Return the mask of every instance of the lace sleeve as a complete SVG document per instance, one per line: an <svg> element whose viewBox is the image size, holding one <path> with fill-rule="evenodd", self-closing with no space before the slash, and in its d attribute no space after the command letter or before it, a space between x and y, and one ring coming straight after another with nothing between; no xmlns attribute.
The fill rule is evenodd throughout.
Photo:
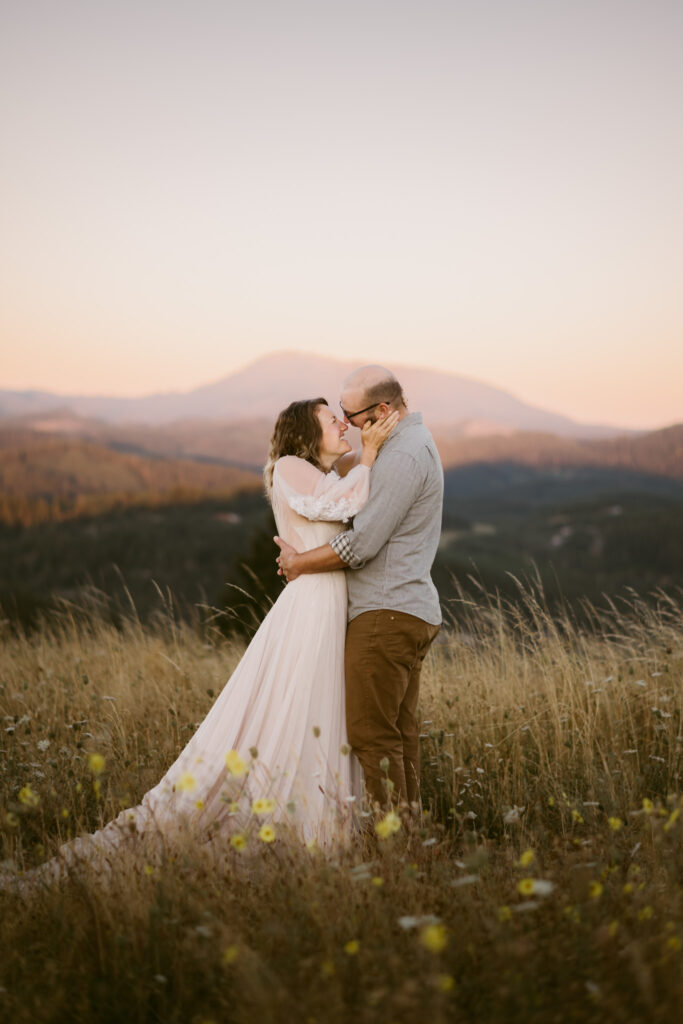
<svg viewBox="0 0 683 1024"><path fill-rule="evenodd" d="M335 501L323 496L317 497L298 495L293 495L288 502L291 508L300 515L312 521L337 521L345 523L358 512L364 503L354 502L348 498L339 498Z"/></svg>
<svg viewBox="0 0 683 1024"><path fill-rule="evenodd" d="M276 463L274 474L274 487L277 485L289 507L304 518L314 521L348 522L367 502L369 494L369 468L364 466L355 466L343 479L333 470L325 474L306 461L292 456L285 456Z"/></svg>

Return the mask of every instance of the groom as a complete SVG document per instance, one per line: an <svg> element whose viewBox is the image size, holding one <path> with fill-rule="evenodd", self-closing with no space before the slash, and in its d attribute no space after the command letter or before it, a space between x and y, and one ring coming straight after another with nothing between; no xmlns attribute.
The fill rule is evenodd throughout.
<svg viewBox="0 0 683 1024"><path fill-rule="evenodd" d="M416 718L421 664L442 623L438 597L429 573L440 538L443 495L443 471L437 450L419 412L408 413L401 386L389 369L368 365L357 370L344 380L340 404L346 423L359 428L397 411L400 419L380 451L372 471L369 501L355 517L352 528L335 536L328 544L300 553L278 537L280 569L289 581L304 573L347 569L349 620L345 651L347 737L363 768L367 790L372 800L384 804L389 800L419 801L419 732ZM394 786L386 786L386 774Z"/></svg>

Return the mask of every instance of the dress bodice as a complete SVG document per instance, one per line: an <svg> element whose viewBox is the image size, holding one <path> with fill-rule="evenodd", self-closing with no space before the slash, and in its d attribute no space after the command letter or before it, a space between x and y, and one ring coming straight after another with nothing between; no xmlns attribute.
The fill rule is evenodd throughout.
<svg viewBox="0 0 683 1024"><path fill-rule="evenodd" d="M299 551L307 551L327 543L344 529L344 523L340 521L309 521L304 517L292 511L291 514L279 515L275 513L275 518L279 536L285 540Z"/></svg>
<svg viewBox="0 0 683 1024"><path fill-rule="evenodd" d="M369 468L360 465L355 467L342 479L334 469L325 474L305 460L294 456L284 456L275 463L273 477L272 504L279 535L299 551L309 550L327 543L344 528L344 524L362 508L369 496Z"/></svg>

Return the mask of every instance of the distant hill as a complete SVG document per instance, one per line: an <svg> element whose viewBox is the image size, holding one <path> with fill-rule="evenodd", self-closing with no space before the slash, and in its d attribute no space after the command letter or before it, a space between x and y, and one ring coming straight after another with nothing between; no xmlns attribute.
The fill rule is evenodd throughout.
<svg viewBox="0 0 683 1024"><path fill-rule="evenodd" d="M66 438L25 429L0 428L0 522L30 525L43 521L67 519L86 514L99 514L115 506L179 504L210 496L230 497L241 491L261 488L261 475L249 470L201 462L121 453L103 445L75 438Z"/></svg>
<svg viewBox="0 0 683 1024"><path fill-rule="evenodd" d="M250 419L228 423L204 420L177 421L168 425L118 424L74 415L69 409L59 408L43 414L25 415L0 419L0 429L14 428L35 431L42 434L78 438L106 446L120 452L216 462L221 464L260 472L266 459L273 425L269 419Z"/></svg>
<svg viewBox="0 0 683 1024"><path fill-rule="evenodd" d="M618 468L683 480L683 424L637 436L626 436L599 440L561 437L547 433L519 432L486 436L463 437L457 427L435 427L435 438L446 469L475 464L512 463L539 468L579 467ZM42 434L79 438L119 451L179 459L199 459L259 472L265 460L273 424L265 418L219 423L207 420L180 421L164 426L119 425L74 416L70 411L62 409L43 415L19 417L5 421L5 430L11 425L20 431L30 430ZM358 444L358 432L352 431L348 435L352 443Z"/></svg>
<svg viewBox="0 0 683 1024"><path fill-rule="evenodd" d="M122 579L137 608L150 615L157 606L157 586L171 588L185 606L231 607L234 595L276 596L281 584L275 572L270 513L262 494L260 473L272 424L265 418L228 423L193 421L153 427L111 424L62 413L21 418L0 427L0 617L28 623L58 595L73 600L87 600L92 585L107 594L120 593ZM446 466L444 527L433 576L447 608L456 597L453 580L464 581L473 574L487 587L513 599L516 579L538 570L546 595L555 599L597 600L627 587L642 591L681 587L683 559L683 425L639 437L587 440L521 432L505 436L463 437L446 430L435 434Z"/></svg>
<svg viewBox="0 0 683 1024"><path fill-rule="evenodd" d="M272 425L278 412L296 398L325 396L332 405L337 405L341 380L357 364L293 352L271 354L259 359L242 370L191 391L155 394L137 398L119 398L107 396L57 395L48 392L0 390L0 417L35 415L66 407L74 416L98 419L109 423L166 425L193 419L234 422L263 419ZM538 431L573 437L605 437L627 432L614 428L579 423L569 418L524 403L506 391L463 376L407 366L393 365L393 369L404 386L411 408L422 410L429 425L434 429L447 424L450 431L463 436L520 431Z"/></svg>
<svg viewBox="0 0 683 1024"><path fill-rule="evenodd" d="M599 440L563 438L547 434L530 433L472 438L453 437L446 433L436 433L436 440L445 468L452 468L476 464L506 463L538 468L569 468L590 467L596 469L619 469L673 479L683 480L683 423L640 436Z"/></svg>

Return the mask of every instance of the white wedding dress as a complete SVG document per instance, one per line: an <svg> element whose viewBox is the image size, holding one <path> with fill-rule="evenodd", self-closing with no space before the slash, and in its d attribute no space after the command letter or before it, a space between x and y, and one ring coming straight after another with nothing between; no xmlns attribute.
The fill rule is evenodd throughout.
<svg viewBox="0 0 683 1024"><path fill-rule="evenodd" d="M199 839L233 835L264 823L271 823L276 833L282 821L303 841L329 845L350 835L353 801L361 795L361 767L346 746L344 683L344 649L347 601L345 574L342 570L302 576L287 585L267 614L238 665L199 728L159 783L147 792L139 805L125 810L98 832L72 840L35 872L43 877L56 877L83 860L108 859L138 835L158 834L162 839L191 834ZM301 552L327 543L368 500L369 469L356 465L342 480L334 470L326 475L301 458L286 455L274 465L272 503L279 535ZM250 770L242 777L232 776L226 766L226 754L236 750ZM271 810L254 821L252 801L263 799Z"/></svg>

